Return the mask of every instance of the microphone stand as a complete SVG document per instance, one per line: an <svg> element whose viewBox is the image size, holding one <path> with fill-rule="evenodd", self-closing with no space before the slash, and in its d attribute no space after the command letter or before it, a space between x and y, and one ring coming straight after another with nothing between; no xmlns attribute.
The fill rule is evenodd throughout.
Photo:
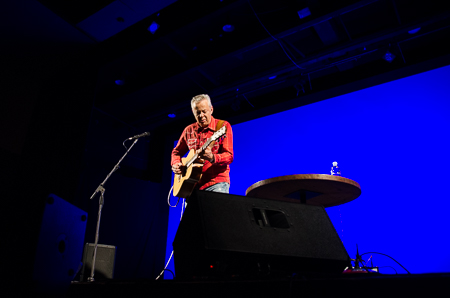
<svg viewBox="0 0 450 298"><path fill-rule="evenodd" d="M128 153L138 140L138 138L136 138L132 144L111 171L106 177L104 180L97 188L90 198L91 199L93 199L97 193L100 193L99 206L97 221L96 232L95 236L94 249L92 261L91 273L87 280L89 281L87 282L93 282L94 280L94 274L96 257L97 251L99 234L99 230L101 215L102 210L104 203L105 184L109 178L114 172L120 168L120 166L119 165Z"/></svg>

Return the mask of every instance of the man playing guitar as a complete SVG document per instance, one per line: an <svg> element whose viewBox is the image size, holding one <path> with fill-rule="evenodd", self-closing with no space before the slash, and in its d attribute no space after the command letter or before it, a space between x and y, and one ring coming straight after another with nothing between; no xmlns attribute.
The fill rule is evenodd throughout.
<svg viewBox="0 0 450 298"><path fill-rule="evenodd" d="M179 179L186 173L186 166L181 158L190 150L195 150L197 164L203 164L199 180L194 187L201 190L229 193L230 179L229 173L230 169L229 166L233 160L233 138L231 125L226 121L216 119L212 116L213 108L209 95L201 94L192 98L191 105L196 122L186 127L183 132L176 146L173 150L171 160L172 170ZM212 142L211 139L217 135L217 131L225 125L226 135ZM211 142L205 147L206 142Z"/></svg>

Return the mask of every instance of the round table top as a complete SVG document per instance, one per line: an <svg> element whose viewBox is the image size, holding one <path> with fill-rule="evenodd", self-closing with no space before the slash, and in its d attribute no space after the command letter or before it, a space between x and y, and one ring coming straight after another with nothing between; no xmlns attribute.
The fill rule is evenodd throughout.
<svg viewBox="0 0 450 298"><path fill-rule="evenodd" d="M269 199L300 203L302 196L306 204L327 207L335 206L349 202L359 197L361 193L360 185L356 182L350 179L339 176L328 175L324 174L298 174L275 177L259 181L250 186L246 191L246 196L248 196L265 199Z"/></svg>

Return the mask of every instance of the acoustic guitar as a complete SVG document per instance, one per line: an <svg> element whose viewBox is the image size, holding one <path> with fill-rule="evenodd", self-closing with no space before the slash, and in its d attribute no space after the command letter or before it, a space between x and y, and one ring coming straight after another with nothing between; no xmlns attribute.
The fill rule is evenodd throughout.
<svg viewBox="0 0 450 298"><path fill-rule="evenodd" d="M186 198L190 196L196 185L199 180L201 179L204 160L199 158L199 154L206 150L209 145L226 134L226 128L227 127L223 126L212 135L199 150L191 149L187 157L181 159L181 163L184 165L182 174L175 174L174 181L173 191L173 195L176 197Z"/></svg>

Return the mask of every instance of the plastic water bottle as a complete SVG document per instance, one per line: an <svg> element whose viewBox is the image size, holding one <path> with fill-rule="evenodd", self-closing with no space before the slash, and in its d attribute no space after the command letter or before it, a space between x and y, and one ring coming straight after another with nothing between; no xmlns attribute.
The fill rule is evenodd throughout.
<svg viewBox="0 0 450 298"><path fill-rule="evenodd" d="M339 167L338 166L337 162L336 161L332 163L331 171L331 175L340 176L341 176L341 172Z"/></svg>

